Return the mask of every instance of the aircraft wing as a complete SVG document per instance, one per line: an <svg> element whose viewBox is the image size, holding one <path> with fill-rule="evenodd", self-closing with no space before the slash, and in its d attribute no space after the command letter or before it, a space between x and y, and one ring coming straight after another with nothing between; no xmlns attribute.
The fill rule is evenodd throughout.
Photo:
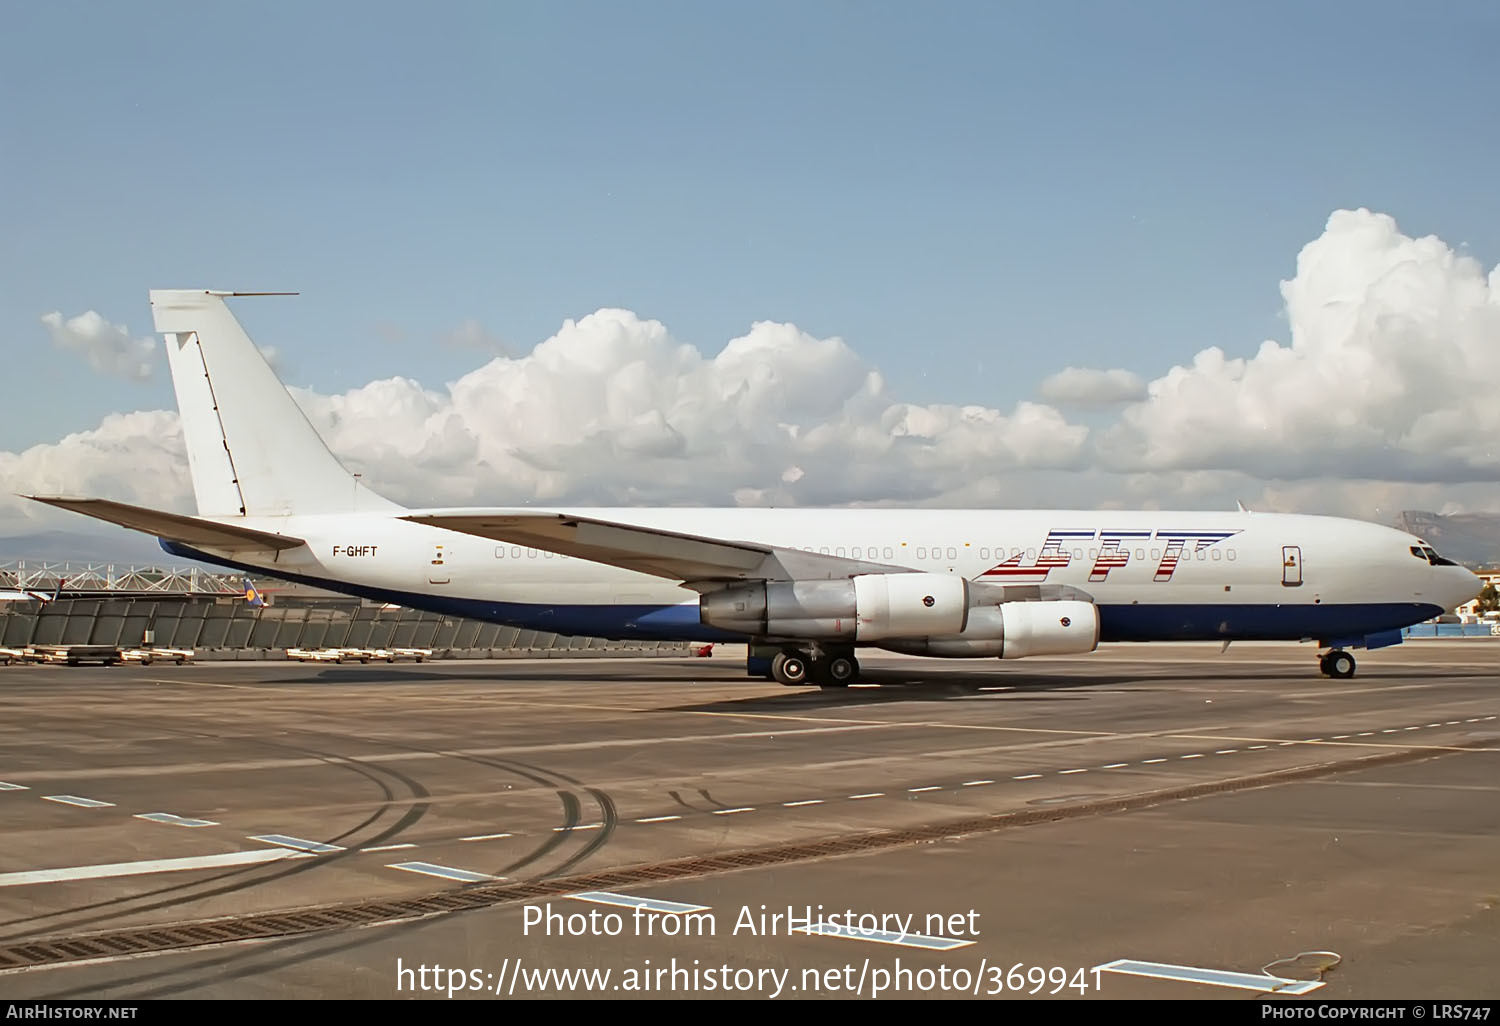
<svg viewBox="0 0 1500 1026"><path fill-rule="evenodd" d="M536 548L682 582L698 590L713 590L728 582L746 580L835 579L866 573L910 572L911 568L815 553L757 542L707 537L555 512L497 510L411 514L402 519L493 540Z"/></svg>
<svg viewBox="0 0 1500 1026"><path fill-rule="evenodd" d="M303 539L219 522L101 499L76 498L56 496L24 496L30 499L166 539L197 547L207 547L223 551L249 551L284 550L305 544Z"/></svg>

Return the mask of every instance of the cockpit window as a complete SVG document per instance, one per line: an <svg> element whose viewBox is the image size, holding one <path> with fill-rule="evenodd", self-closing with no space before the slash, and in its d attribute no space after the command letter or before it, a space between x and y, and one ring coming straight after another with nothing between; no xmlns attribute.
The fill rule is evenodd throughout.
<svg viewBox="0 0 1500 1026"><path fill-rule="evenodd" d="M1413 556L1427 561L1431 566L1456 566L1455 562L1440 555L1431 547L1424 544L1420 546L1411 546L1409 550Z"/></svg>

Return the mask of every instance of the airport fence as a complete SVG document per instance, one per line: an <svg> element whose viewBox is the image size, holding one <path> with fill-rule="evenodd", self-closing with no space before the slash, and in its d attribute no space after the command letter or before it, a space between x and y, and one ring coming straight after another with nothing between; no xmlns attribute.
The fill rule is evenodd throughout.
<svg viewBox="0 0 1500 1026"><path fill-rule="evenodd" d="M427 649L436 657L483 658L519 655L575 656L606 655L687 655L695 647L684 643L620 642L535 631L404 608L384 608L351 601L253 607L242 600L204 596L184 598L77 598L40 602L9 602L0 613L0 647L91 645L193 649L197 658L276 658L287 649Z"/></svg>

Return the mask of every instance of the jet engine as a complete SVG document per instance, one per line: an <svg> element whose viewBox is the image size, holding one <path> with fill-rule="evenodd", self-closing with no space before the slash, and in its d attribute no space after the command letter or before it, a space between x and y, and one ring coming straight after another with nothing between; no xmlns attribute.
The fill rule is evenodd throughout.
<svg viewBox="0 0 1500 1026"><path fill-rule="evenodd" d="M1099 636L1098 609L1093 603L1073 600L1059 601L1014 601L971 608L965 629L952 635L936 635L918 639L900 639L884 643L880 647L906 654L945 657L997 657L1007 659L1038 655L1086 654L1097 647Z"/></svg>
<svg viewBox="0 0 1500 1026"><path fill-rule="evenodd" d="M868 643L890 638L918 638L963 634L970 614L969 582L959 575L911 572L857 575L847 579L755 582L708 593L700 598L700 620L703 624L755 636Z"/></svg>

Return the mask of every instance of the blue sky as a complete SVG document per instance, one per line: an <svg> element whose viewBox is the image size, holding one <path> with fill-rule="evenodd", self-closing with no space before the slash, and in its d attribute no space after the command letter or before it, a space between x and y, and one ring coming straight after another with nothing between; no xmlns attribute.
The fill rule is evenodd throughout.
<svg viewBox="0 0 1500 1026"><path fill-rule="evenodd" d="M571 319L608 305L629 308L711 354L759 320L791 321L815 336L841 335L905 400L1010 406L1061 366L1124 367L1150 378L1209 344L1249 356L1264 337L1287 338L1278 286L1334 209L1363 206L1394 215L1407 235L1436 234L1491 267L1500 257L1494 117L1500 8L1491 3L1046 3L648 3L25 4L10 8L0 50L0 334L11 379L0 449L16 450L96 425L104 412L173 407L165 372L138 384L92 374L76 355L51 348L39 316L88 310L149 335L148 287L299 289L303 297L237 307L254 338L281 350L290 381L330 393L399 373L438 388L488 357L439 340L469 318L521 353Z"/></svg>

